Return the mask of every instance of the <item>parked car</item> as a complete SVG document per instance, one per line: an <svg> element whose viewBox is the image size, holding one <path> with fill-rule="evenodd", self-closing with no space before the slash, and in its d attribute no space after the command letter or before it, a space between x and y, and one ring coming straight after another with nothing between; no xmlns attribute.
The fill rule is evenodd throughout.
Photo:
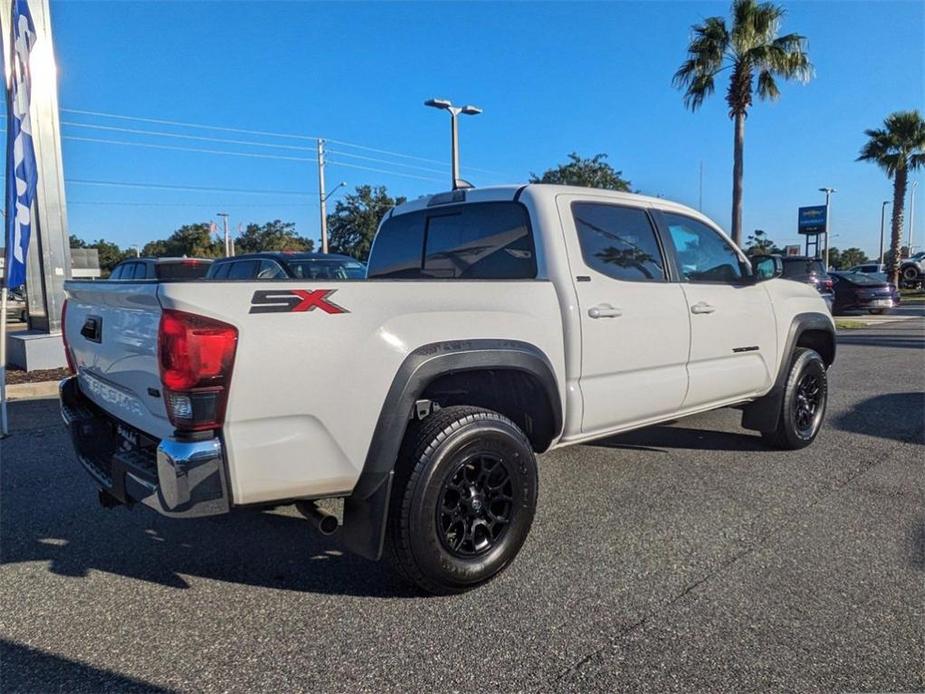
<svg viewBox="0 0 925 694"><path fill-rule="evenodd" d="M332 280L363 279L366 275L366 268L362 263L351 257L337 254L306 253L298 252L266 252L242 255L215 261L207 273L207 279L214 280L300 279L319 279Z"/></svg>
<svg viewBox="0 0 925 694"><path fill-rule="evenodd" d="M830 272L834 282L834 294L833 313L837 315L846 311L855 310L867 311L872 314L881 314L900 305L900 294L895 286L880 274L855 272Z"/></svg>
<svg viewBox="0 0 925 694"><path fill-rule="evenodd" d="M97 483L103 505L142 504L171 517L215 515L237 508L294 503L318 531L337 532L338 520L313 503L323 498L343 498L342 546L369 558L391 557L400 574L430 593L454 593L484 583L511 563L527 537L539 499L536 454L720 407L741 407L743 428L760 431L769 445L791 450L811 445L822 424L827 402L827 369L835 357L835 325L820 294L807 284L782 280L778 256L746 257L709 217L670 201L614 191L535 184L444 192L402 204L385 216L372 245L366 282L314 278L183 283L68 282L63 339L75 375L61 383L61 405L80 463Z"/></svg>
<svg viewBox="0 0 925 694"><path fill-rule="evenodd" d="M812 285L823 297L831 309L833 299L833 283L826 271L822 259L817 257L801 256L782 256L783 278L806 283Z"/></svg>
<svg viewBox="0 0 925 694"><path fill-rule="evenodd" d="M925 280L925 251L914 254L908 258L901 261L900 270L901 279L904 285L913 286L920 284Z"/></svg>
<svg viewBox="0 0 925 694"><path fill-rule="evenodd" d="M23 322L27 322L28 318L27 302L24 294L21 289L12 289L8 291L7 304L7 318Z"/></svg>
<svg viewBox="0 0 925 694"><path fill-rule="evenodd" d="M125 281L134 280L191 280L204 278L213 260L207 259L181 257L183 258L136 258L123 261L115 266L108 279Z"/></svg>
<svg viewBox="0 0 925 694"><path fill-rule="evenodd" d="M875 263L866 263L851 267L845 272L868 274L877 274L886 276L886 265Z"/></svg>

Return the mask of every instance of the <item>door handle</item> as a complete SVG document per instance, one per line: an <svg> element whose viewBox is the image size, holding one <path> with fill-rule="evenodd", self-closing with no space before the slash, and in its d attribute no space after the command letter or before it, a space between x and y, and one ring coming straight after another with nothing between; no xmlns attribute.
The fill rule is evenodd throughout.
<svg viewBox="0 0 925 694"><path fill-rule="evenodd" d="M709 314L715 312L715 307L705 302L701 301L691 306L691 312L694 314Z"/></svg>
<svg viewBox="0 0 925 694"><path fill-rule="evenodd" d="M613 318L622 316L622 310L605 303L588 309L588 313L589 317L594 319L603 318Z"/></svg>

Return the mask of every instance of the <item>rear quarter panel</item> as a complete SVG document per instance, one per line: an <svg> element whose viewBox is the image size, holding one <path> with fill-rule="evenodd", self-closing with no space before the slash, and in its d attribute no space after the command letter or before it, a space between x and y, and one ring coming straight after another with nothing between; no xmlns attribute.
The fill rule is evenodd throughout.
<svg viewBox="0 0 925 694"><path fill-rule="evenodd" d="M554 286L548 281L370 281L307 283L303 281L255 282L211 282L161 285L159 293L162 306L197 313L233 324L240 331L224 429L234 503L247 504L296 497L335 495L351 492L360 473L389 387L403 360L414 349L433 342L488 338L521 340L535 345L547 355L563 389L563 325ZM333 289L328 299L345 311L330 314L320 309L297 312L250 313L254 291L271 289L275 291Z"/></svg>

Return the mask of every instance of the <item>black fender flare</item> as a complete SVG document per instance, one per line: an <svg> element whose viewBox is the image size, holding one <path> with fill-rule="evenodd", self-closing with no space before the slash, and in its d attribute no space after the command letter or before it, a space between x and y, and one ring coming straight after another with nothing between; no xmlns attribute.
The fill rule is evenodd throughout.
<svg viewBox="0 0 925 694"><path fill-rule="evenodd" d="M428 385L439 376L456 372L490 369L518 370L534 376L542 385L552 409L556 435L561 432L563 420L561 398L552 364L543 351L531 344L517 340L476 339L430 343L417 348L406 357L397 371L383 403L361 474L352 493L344 502L344 520L341 537L347 548L364 557L376 560L381 557L384 543L389 500L396 462L416 401Z"/></svg>
<svg viewBox="0 0 925 694"><path fill-rule="evenodd" d="M774 431L778 425L784 392L794 350L801 336L807 331L817 330L829 333L832 339L832 351L831 358L827 360L826 367L830 366L834 361L837 342L835 331L830 317L821 313L809 312L795 315L791 323L781 356L776 379L770 391L760 398L744 406L741 425L747 429L759 431Z"/></svg>

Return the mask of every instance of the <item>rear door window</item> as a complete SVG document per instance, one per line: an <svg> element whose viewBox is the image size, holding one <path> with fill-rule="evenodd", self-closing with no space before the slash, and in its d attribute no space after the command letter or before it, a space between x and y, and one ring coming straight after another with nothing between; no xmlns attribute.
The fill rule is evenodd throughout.
<svg viewBox="0 0 925 694"><path fill-rule="evenodd" d="M517 202L490 202L442 207L403 214L384 222L375 242L367 273L368 278L485 279L495 280L535 278L537 271L534 242L526 209Z"/></svg>
<svg viewBox="0 0 925 694"><path fill-rule="evenodd" d="M572 204L572 212L585 264L590 268L615 279L627 281L666 281L665 266L655 233L647 214L644 209L589 202L577 202Z"/></svg>
<svg viewBox="0 0 925 694"><path fill-rule="evenodd" d="M121 264L114 268L111 274L110 273L109 279L113 280L117 280L121 279L124 271L125 265Z"/></svg>

